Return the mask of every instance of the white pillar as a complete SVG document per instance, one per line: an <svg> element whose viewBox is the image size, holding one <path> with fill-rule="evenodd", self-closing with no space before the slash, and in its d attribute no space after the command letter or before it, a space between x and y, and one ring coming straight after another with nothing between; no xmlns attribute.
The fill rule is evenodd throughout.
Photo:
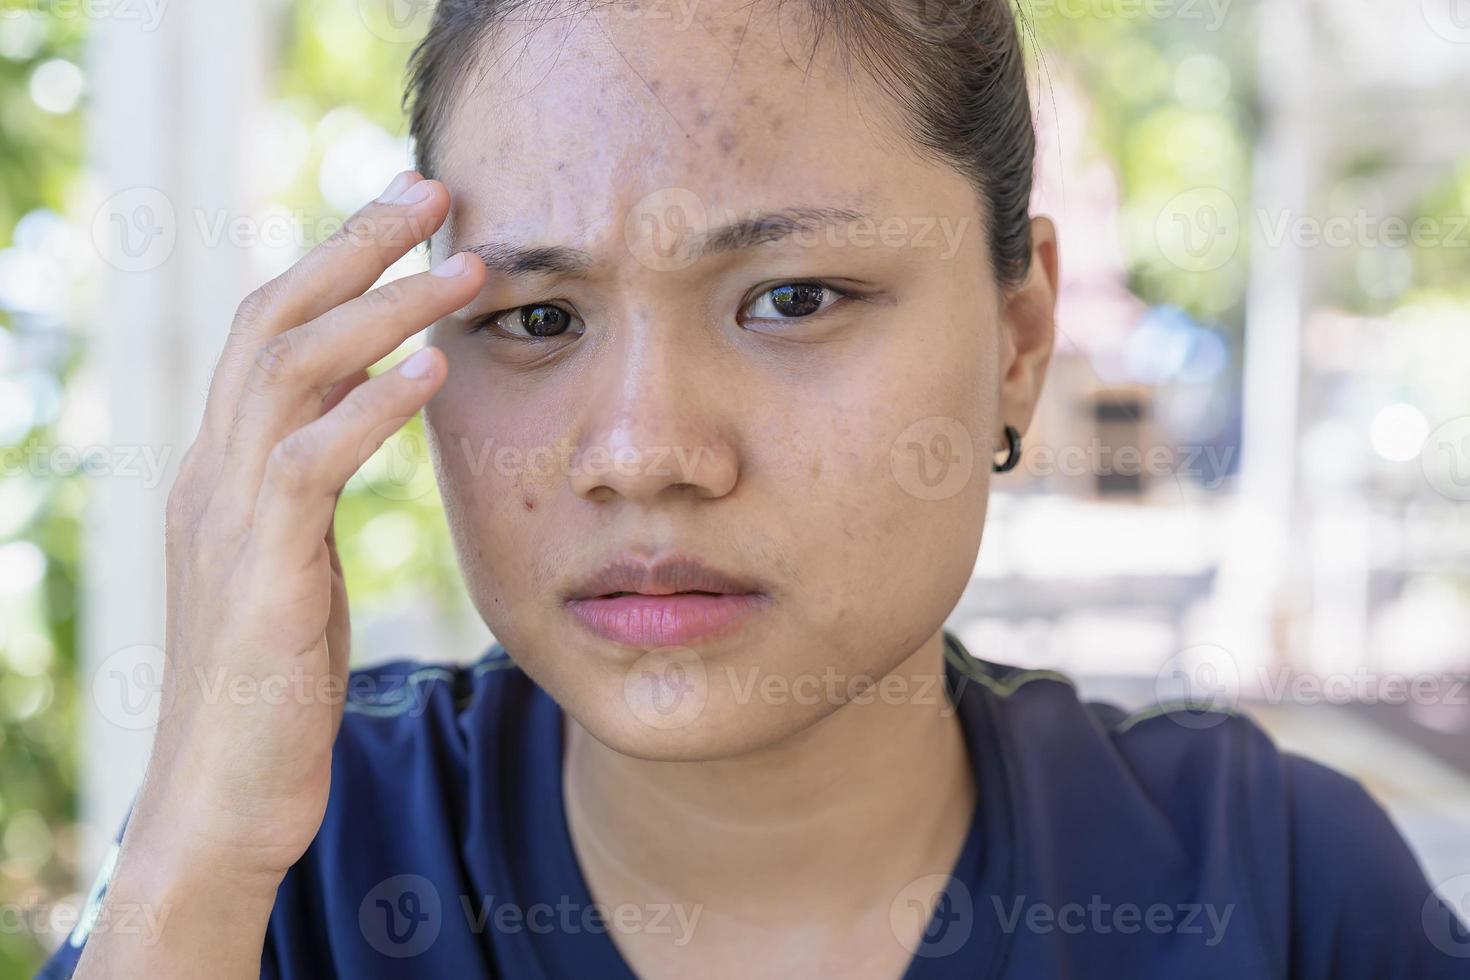
<svg viewBox="0 0 1470 980"><path fill-rule="evenodd" d="M166 3L157 22L102 17L91 26L87 58L93 98L86 131L96 192L83 216L103 261L96 305L87 319L89 366L104 385L111 445L151 451L165 466L161 480L114 474L94 479L90 496L83 556L81 818L80 875L89 882L130 804L144 770L156 707L157 660L165 641L163 510L179 461L197 430L211 368L226 334L234 304L251 288L244 254L226 243L209 248L199 231L200 216L250 213L240 173L251 164L244 135L264 85L268 8L256 3Z"/></svg>
<svg viewBox="0 0 1470 980"><path fill-rule="evenodd" d="M1274 650L1272 628L1293 559L1296 508L1301 342L1306 301L1304 293L1305 262L1302 249L1287 236L1280 242L1267 241L1267 231L1286 214L1299 219L1309 203L1316 114L1310 0L1278 0L1261 19L1259 89L1264 105L1263 130L1255 158L1252 199L1238 218L1250 231L1251 251L1245 327L1241 450L1233 529L1221 567L1217 595L1220 639L1249 677L1271 661Z"/></svg>

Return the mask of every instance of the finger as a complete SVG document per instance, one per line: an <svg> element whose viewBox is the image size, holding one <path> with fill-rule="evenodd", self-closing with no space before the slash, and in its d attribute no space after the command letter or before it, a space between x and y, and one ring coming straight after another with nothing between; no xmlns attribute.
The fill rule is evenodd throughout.
<svg viewBox="0 0 1470 980"><path fill-rule="evenodd" d="M325 414L341 402L351 390L371 379L371 375L365 370L361 370L338 382L323 400L321 414ZM329 547L334 568L340 573L341 567L337 557L333 523L329 523L327 535L327 543ZM339 488L335 496L335 501L339 501L343 488ZM335 518L335 504L333 522Z"/></svg>
<svg viewBox="0 0 1470 980"><path fill-rule="evenodd" d="M359 370L351 374L334 384L322 401L320 412L324 414L336 406L346 394L358 385L368 380L370 376L366 370Z"/></svg>
<svg viewBox="0 0 1470 980"><path fill-rule="evenodd" d="M245 382L234 423L226 438L227 448L220 480L223 507L251 504L262 482L269 451L290 433L323 414L320 407L326 390L348 372L360 371L391 353L407 338L469 302L479 290L487 273L483 262L469 262L463 252L429 272L388 283L270 341Z"/></svg>
<svg viewBox="0 0 1470 980"><path fill-rule="evenodd" d="M393 263L431 235L442 224L448 212L449 194L442 184L408 171L397 178L384 194L355 213L337 231L282 274L254 291L240 304L212 377L205 412L205 427L215 436L228 430L243 380L254 363L257 351L274 336L318 316L369 289Z"/></svg>
<svg viewBox="0 0 1470 980"><path fill-rule="evenodd" d="M366 460L434 395L448 372L444 356L437 348L427 346L391 369L354 388L331 412L288 435L271 450L255 507L252 544L288 567L303 568L315 559L334 512L337 493Z"/></svg>
<svg viewBox="0 0 1470 980"><path fill-rule="evenodd" d="M387 283L269 341L262 349L245 381L228 440L230 456L254 459L256 447L273 445L290 431L320 415L319 404L330 387L349 373L362 370L392 353L409 337L469 302L479 291L487 274L483 262L470 262L462 252L429 271Z"/></svg>
<svg viewBox="0 0 1470 980"><path fill-rule="evenodd" d="M332 579L331 590L331 606L325 633L329 656L329 668L334 676L345 677L350 659L350 612L345 578L337 548L335 536L335 513L329 524L326 541L329 551Z"/></svg>

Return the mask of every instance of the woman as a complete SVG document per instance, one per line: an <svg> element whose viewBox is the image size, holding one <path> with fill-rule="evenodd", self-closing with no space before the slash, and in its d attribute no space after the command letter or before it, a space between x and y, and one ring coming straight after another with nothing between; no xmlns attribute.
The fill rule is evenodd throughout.
<svg viewBox="0 0 1470 980"><path fill-rule="evenodd" d="M891 977L1470 977L1457 926L1383 812L1354 781L1278 751L1248 719L1197 710L1137 716L1081 702L1065 678L976 662L943 627L976 561L990 484L987 447L1012 466L1052 349L1059 251L1051 222L1028 214L1033 138L1017 27L1004 3L716 2L681 20L649 5L443 1L411 67L412 131L420 160L326 244L243 302L214 376L204 420L168 502L170 683L147 778L85 919L46 969L49 976ZM366 457L422 406L461 567L477 608L502 644L470 668L402 663L347 675L348 606L331 527L336 494ZM367 291L391 262L428 237L433 270ZM432 345L370 381L363 370L427 325Z"/></svg>

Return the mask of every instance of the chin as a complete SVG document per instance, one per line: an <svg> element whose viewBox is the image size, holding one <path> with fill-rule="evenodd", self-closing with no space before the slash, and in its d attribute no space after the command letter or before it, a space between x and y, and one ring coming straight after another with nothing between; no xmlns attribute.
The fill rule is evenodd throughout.
<svg viewBox="0 0 1470 980"><path fill-rule="evenodd" d="M776 666L799 664L799 652L823 648L818 644L794 640L784 643L767 639L772 631L754 629L705 645L638 650L588 637L559 644L555 652L539 648L522 668L599 742L624 755L652 761L710 761L736 757L766 749L819 722L841 706L824 699L763 698L761 681L786 672Z"/></svg>
<svg viewBox="0 0 1470 980"><path fill-rule="evenodd" d="M717 687L694 714L673 724L677 711L663 716L663 724L649 724L647 718L657 707L649 702L635 702L633 708L625 705L621 688L612 688L592 704L563 704L563 708L603 745L624 755L650 761L681 762L708 762L750 755L778 744L813 725L837 709L837 705L815 704L768 705L737 702L734 696Z"/></svg>

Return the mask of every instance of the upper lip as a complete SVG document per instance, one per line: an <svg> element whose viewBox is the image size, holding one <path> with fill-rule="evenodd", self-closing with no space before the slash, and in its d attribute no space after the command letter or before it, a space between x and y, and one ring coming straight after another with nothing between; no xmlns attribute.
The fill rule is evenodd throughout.
<svg viewBox="0 0 1470 980"><path fill-rule="evenodd" d="M569 600L601 597L620 592L659 596L685 592L701 592L731 594L745 594L761 592L758 584L718 569L690 555L668 554L653 560L630 554L613 559L575 585L569 592Z"/></svg>

